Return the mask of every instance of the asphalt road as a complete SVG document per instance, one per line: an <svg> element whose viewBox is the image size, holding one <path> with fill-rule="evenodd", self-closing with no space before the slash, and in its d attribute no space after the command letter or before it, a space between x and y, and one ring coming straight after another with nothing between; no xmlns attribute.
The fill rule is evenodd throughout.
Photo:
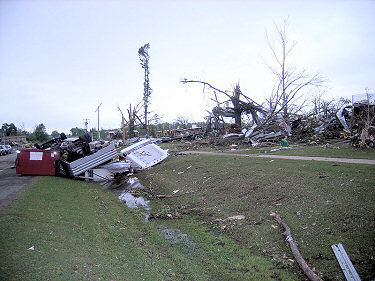
<svg viewBox="0 0 375 281"><path fill-rule="evenodd" d="M31 182L34 176L29 176L17 175L15 167L16 152L14 150L11 154L0 156L0 215L4 215L11 204L13 202L16 200L21 191L25 189Z"/></svg>

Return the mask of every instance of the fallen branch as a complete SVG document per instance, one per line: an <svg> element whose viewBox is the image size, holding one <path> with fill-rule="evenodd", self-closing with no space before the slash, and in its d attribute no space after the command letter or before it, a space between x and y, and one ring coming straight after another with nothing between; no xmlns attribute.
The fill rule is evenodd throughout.
<svg viewBox="0 0 375 281"><path fill-rule="evenodd" d="M154 197L159 198L169 198L175 196L173 195L167 195L159 194L161 195L157 195Z"/></svg>
<svg viewBox="0 0 375 281"><path fill-rule="evenodd" d="M287 224L281 219L280 215L279 215L275 213L271 213L270 216L274 218L285 230L286 231L282 234L285 236L286 240L289 244L293 254L296 260L300 267L308 278L313 281L322 281L322 279L315 274L309 267L304 259L298 249L298 247L291 234L291 230Z"/></svg>

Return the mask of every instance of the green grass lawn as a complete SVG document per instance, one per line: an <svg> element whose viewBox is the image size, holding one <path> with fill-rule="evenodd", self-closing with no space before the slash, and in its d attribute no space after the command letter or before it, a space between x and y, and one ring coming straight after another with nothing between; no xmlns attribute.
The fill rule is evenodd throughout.
<svg viewBox="0 0 375 281"><path fill-rule="evenodd" d="M261 148L257 149L249 148L238 149L235 151L227 151L246 154L246 153L253 154L274 154L281 155L304 156L311 156L341 158L352 158L371 159L375 159L375 149L363 149L351 146L350 144L343 144L339 145L319 146L291 146L290 149L286 149L278 150L273 152L270 150L280 148L280 146L276 146L269 148Z"/></svg>
<svg viewBox="0 0 375 281"><path fill-rule="evenodd" d="M214 231L232 239L243 249L255 255L268 257L273 261L275 268L285 269L296 274L300 271L293 260L292 254L282 236L283 230L268 216L272 212L278 212L292 229L292 233L309 265L317 271L324 280L344 280L343 275L331 248L332 244L343 243L356 269L363 280L373 280L375 276L373 255L375 248L375 167L370 165L339 164L324 162L313 162L286 160L253 159L231 156L189 155L169 158L160 165L139 174L145 185L151 184L155 194L171 194L179 190L172 198L153 199L153 211L157 217L166 212L182 214L183 219L166 220L170 225L184 230L192 235L196 231L188 226L184 226L186 218L194 218ZM226 218L237 215L244 215L246 220L230 220ZM296 279L301 280L304 276L300 275Z"/></svg>
<svg viewBox="0 0 375 281"><path fill-rule="evenodd" d="M344 276L331 249L331 244L342 243L362 280L373 280L375 276L374 252L375 248L375 167L371 165L341 164L325 162L251 158L231 156L197 155L172 156L151 169L136 174L146 188L153 191L149 198L152 209L150 222L145 222L142 213L130 209L111 192L103 189L99 184L57 177L38 177L0 221L0 280L177 280L306 280L297 265L282 235L283 230L268 216L272 212L277 212L290 227L302 254L311 268L315 269L324 280L344 280ZM350 158L364 157L364 152L349 148L332 149L329 153L323 148L307 147L301 150L305 155L340 157L351 151ZM170 148L181 150L181 144L174 143ZM245 219L230 219L241 214ZM155 195L167 195L171 197L159 198ZM183 149L190 146L183 144ZM289 150L282 153L299 150Z"/></svg>
<svg viewBox="0 0 375 281"><path fill-rule="evenodd" d="M57 177L40 177L24 193L14 206L0 222L0 280L7 280L274 280L276 275L285 280L297 280L295 274L276 268L269 258L253 254L230 238L220 233L213 232L210 226L204 224L192 217L184 219L181 228L177 229L167 221L160 220L144 221L144 217L128 208L109 191L103 190L99 185ZM163 237L167 230L177 237L172 241ZM28 250L33 246L35 250Z"/></svg>
<svg viewBox="0 0 375 281"><path fill-rule="evenodd" d="M183 151L195 150L208 151L218 151L231 153L248 154L274 154L281 155L304 156L335 157L342 158L352 158L375 159L375 149L363 149L354 147L350 144L331 144L326 146L320 145L321 146L313 145L291 145L289 149L285 149L272 152L271 150L274 149L280 148L280 145L266 146L261 146L253 148L250 144L245 144L233 145L229 143L224 145L204 144L199 144L199 142L175 142L173 143L164 143L159 145L164 149L169 149L173 153Z"/></svg>

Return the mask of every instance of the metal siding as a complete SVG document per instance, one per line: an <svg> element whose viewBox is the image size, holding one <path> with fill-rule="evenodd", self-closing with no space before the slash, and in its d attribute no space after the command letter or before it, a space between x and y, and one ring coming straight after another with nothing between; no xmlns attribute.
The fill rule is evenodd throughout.
<svg viewBox="0 0 375 281"><path fill-rule="evenodd" d="M117 152L113 143L111 143L111 144L95 153L79 159L67 164L72 176L76 176L81 174L85 172L90 169L94 168L112 159L117 156Z"/></svg>

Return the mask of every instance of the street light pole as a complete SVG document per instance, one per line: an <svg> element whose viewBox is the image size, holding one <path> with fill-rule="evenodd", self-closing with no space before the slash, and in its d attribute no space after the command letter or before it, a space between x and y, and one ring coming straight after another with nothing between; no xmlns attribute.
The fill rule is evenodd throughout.
<svg viewBox="0 0 375 281"><path fill-rule="evenodd" d="M98 113L98 132L97 137L98 135L98 141L100 139L100 135L99 122L99 109L102 104L102 102L97 108L95 112L97 111Z"/></svg>

